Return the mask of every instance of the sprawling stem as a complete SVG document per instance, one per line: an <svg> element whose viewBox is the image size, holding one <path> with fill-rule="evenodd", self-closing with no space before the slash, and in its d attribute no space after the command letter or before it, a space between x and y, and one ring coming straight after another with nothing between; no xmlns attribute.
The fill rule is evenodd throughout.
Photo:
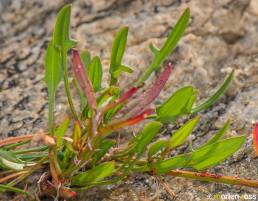
<svg viewBox="0 0 258 201"><path fill-rule="evenodd" d="M15 137L8 137L10 138L0 140L0 147L11 144L16 143L21 141L30 140L32 139L34 135L30 134L30 135L19 136Z"/></svg>
<svg viewBox="0 0 258 201"><path fill-rule="evenodd" d="M28 173L28 171L19 171L21 172L16 172L8 175L2 178L0 178L0 183L2 183L13 178L17 178L15 177Z"/></svg>
<svg viewBox="0 0 258 201"><path fill-rule="evenodd" d="M200 180L200 181L204 181L220 183L228 184L233 185L238 185L251 187L258 188L258 180L254 180L244 179L236 177L230 176L225 176L216 174L208 173L205 172L205 173L194 172L182 170L172 170L165 174L168 175L173 176L186 178Z"/></svg>

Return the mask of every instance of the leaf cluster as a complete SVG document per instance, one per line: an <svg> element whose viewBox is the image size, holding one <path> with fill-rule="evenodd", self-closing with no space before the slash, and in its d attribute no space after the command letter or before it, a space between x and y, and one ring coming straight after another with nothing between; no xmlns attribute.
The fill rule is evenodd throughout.
<svg viewBox="0 0 258 201"><path fill-rule="evenodd" d="M3 190L10 190L27 194L27 192L15 188L15 185L33 172L49 165L49 172L46 181L59 186L59 196L66 198L74 196L74 192L97 186L115 183L125 178L130 174L138 172L143 172L155 174L164 174L175 169L192 169L201 171L214 166L223 161L234 153L241 147L245 140L245 136L240 136L223 139L224 135L229 128L229 121L208 141L202 145L194 149L189 148L187 153L175 155L175 150L185 143L198 124L200 117L197 113L208 108L216 102L228 87L233 76L233 72L229 74L223 83L210 98L201 103L197 103L197 90L190 86L185 86L177 90L161 104L155 105L154 101L160 94L171 74L173 67L172 62L166 62L167 57L172 53L188 24L190 13L189 9L185 10L160 49L151 44L150 49L153 54L153 58L146 70L127 90L118 85L119 78L122 73L132 73L134 68L127 66L123 61L129 28L123 27L117 32L112 45L109 70L110 80L108 87L103 88L103 67L99 56L91 57L90 52L76 49L77 42L70 38L69 27L70 21L71 5L65 5L58 14L52 38L48 45L45 60L45 80L48 90L49 116L49 129L48 134L41 137L44 143L42 147L22 148L29 140L3 146L0 150L0 167L7 173L14 174L22 171L14 180L0 187ZM60 125L55 125L55 94L61 80L64 81L68 101L72 115L65 118ZM135 125L143 121L146 123L143 129L128 140L120 142L117 137L129 126ZM164 125L171 124L176 124L177 120L182 117L190 119L177 130L165 138L160 137ZM76 90L80 99L80 108L76 108L73 103L73 98L70 93L71 87ZM53 196L53 188L42 182L44 193ZM68 65L68 58L70 58L72 73L69 76ZM151 75L157 70L161 72L155 80ZM154 79L149 87L144 84L147 79Z"/></svg>

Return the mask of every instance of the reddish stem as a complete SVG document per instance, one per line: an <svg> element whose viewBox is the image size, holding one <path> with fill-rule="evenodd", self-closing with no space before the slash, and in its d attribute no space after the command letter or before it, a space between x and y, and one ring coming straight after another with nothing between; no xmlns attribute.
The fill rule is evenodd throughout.
<svg viewBox="0 0 258 201"><path fill-rule="evenodd" d="M233 185L238 185L251 187L258 188L258 181L256 180L252 180L244 179L236 177L230 176L226 176L215 174L209 173L203 172L205 173L194 172L182 170L172 170L165 174L168 175L175 176L192 179L196 179L196 180L212 182L228 184Z"/></svg>
<svg viewBox="0 0 258 201"><path fill-rule="evenodd" d="M13 137L8 137L10 138L0 140L0 147L15 143L22 141L29 140L31 140L32 139L34 135L32 134L28 135Z"/></svg>
<svg viewBox="0 0 258 201"><path fill-rule="evenodd" d="M253 130L253 142L254 148L256 152L257 157L258 155L258 124L257 122Z"/></svg>

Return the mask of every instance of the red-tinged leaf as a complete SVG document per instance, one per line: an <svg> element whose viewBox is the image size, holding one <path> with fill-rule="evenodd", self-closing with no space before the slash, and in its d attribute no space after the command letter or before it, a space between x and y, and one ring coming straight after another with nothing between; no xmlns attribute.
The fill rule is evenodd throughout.
<svg viewBox="0 0 258 201"><path fill-rule="evenodd" d="M129 90L122 94L122 96L115 102L121 103L127 100L133 96L138 90L140 88L136 87L133 87L129 89Z"/></svg>
<svg viewBox="0 0 258 201"><path fill-rule="evenodd" d="M254 148L256 152L257 157L258 155L258 124L257 122L253 130L253 140Z"/></svg>
<svg viewBox="0 0 258 201"><path fill-rule="evenodd" d="M145 111L141 113L141 114L129 119L125 122L127 125L132 125L138 123L146 118L148 118L146 117L154 113L156 111L153 109L146 109Z"/></svg>
<svg viewBox="0 0 258 201"><path fill-rule="evenodd" d="M140 122L146 118L150 115L154 113L155 111L155 110L150 108L148 109L147 109L139 115L136 116L119 122L113 123L104 127L100 129L100 133L110 133L110 132L118 130L124 127L129 126L136 124Z"/></svg>
<svg viewBox="0 0 258 201"><path fill-rule="evenodd" d="M93 87L85 70L85 68L80 56L79 52L77 50L73 49L72 52L72 68L77 81L81 88L85 94L87 98L88 103L91 108L94 109L96 108L96 99Z"/></svg>
<svg viewBox="0 0 258 201"><path fill-rule="evenodd" d="M160 93L164 87L172 71L172 67L173 68L171 63L168 63L163 71L159 76L157 80L153 83L153 85L137 98L134 102L137 103L133 109L129 112L127 116L130 117L134 116L138 114L144 110L147 106L153 102Z"/></svg>
<svg viewBox="0 0 258 201"><path fill-rule="evenodd" d="M104 113L111 109L116 107L118 105L125 102L134 95L138 91L139 87L133 87L131 88L127 91L123 93L120 97L121 98L119 98L113 102L112 102L104 107L104 108L99 111L102 113Z"/></svg>

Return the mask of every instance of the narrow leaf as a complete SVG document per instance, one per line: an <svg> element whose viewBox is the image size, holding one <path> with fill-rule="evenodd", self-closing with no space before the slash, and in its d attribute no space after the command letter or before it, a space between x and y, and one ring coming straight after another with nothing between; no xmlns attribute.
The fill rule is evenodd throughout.
<svg viewBox="0 0 258 201"><path fill-rule="evenodd" d="M191 103L193 99L192 96L195 96L195 90L190 86L186 86L176 91L167 101L157 108L157 120L165 123L176 120L176 118L186 113L188 113L189 107L189 100Z"/></svg>
<svg viewBox="0 0 258 201"><path fill-rule="evenodd" d="M162 139L158 140L151 144L148 151L148 158L150 159L156 154L163 149L164 150L168 145L168 140L166 139Z"/></svg>
<svg viewBox="0 0 258 201"><path fill-rule="evenodd" d="M106 177L110 176L114 173L115 169L115 163L113 162L105 162L107 163L103 163L87 171L80 173L77 175L71 178L71 181L72 185L79 186L83 186L88 184L91 183L99 181L105 178Z"/></svg>
<svg viewBox="0 0 258 201"><path fill-rule="evenodd" d="M190 15L190 10L187 8L182 15L173 28L171 33L169 35L163 46L160 50L159 53L155 54L153 59L150 65L143 75L142 75L136 83L136 87L140 85L147 80L153 71L157 69L171 53L176 46L179 40L182 36L188 24L189 19Z"/></svg>
<svg viewBox="0 0 258 201"><path fill-rule="evenodd" d="M229 129L230 127L230 121L227 121L224 125L211 139L206 143L200 147L198 148L201 148L214 143L220 140Z"/></svg>
<svg viewBox="0 0 258 201"><path fill-rule="evenodd" d="M45 59L45 77L44 79L46 83L48 91L48 103L49 111L48 115L49 123L49 128L51 131L54 126L54 113L55 97L55 93L58 85L61 80L62 76L62 70L60 53L58 51L54 46L54 45L53 41L50 41L47 48Z"/></svg>
<svg viewBox="0 0 258 201"><path fill-rule="evenodd" d="M232 71L224 82L221 86L209 99L197 106L192 109L191 113L193 114L206 109L213 105L220 97L224 94L232 80L234 71Z"/></svg>
<svg viewBox="0 0 258 201"><path fill-rule="evenodd" d="M53 40L55 47L59 48L61 51L61 49L66 52L68 50L76 45L76 43L75 41L70 39L69 30L70 22L71 8L71 4L67 4L69 5L65 5L59 12L57 16L57 18L53 35Z"/></svg>
<svg viewBox="0 0 258 201"><path fill-rule="evenodd" d="M78 147L78 143L81 137L82 133L82 132L79 122L75 122L72 136L73 140L73 143L74 147L78 148L76 147Z"/></svg>
<svg viewBox="0 0 258 201"><path fill-rule="evenodd" d="M191 159L191 155L185 154L181 155L179 155L168 159L162 160L159 161L153 164L152 165L152 166L157 174L163 174L169 171L174 169L181 168L188 166L188 164Z"/></svg>
<svg viewBox="0 0 258 201"><path fill-rule="evenodd" d="M199 120L199 116L198 116L193 119L190 120L186 123L179 129L174 133L170 139L169 147L172 148L174 148L182 144L192 132Z"/></svg>
<svg viewBox="0 0 258 201"><path fill-rule="evenodd" d="M82 111L86 108L84 107L87 107L87 99L84 93L80 87L77 81L75 80L77 79L73 79L72 84L73 82L73 86L77 89L76 90L80 99L80 107Z"/></svg>
<svg viewBox="0 0 258 201"><path fill-rule="evenodd" d="M100 146L99 146L97 151L94 154L92 158L92 163L95 164L104 156L115 143L113 140L106 140L102 141Z"/></svg>
<svg viewBox="0 0 258 201"><path fill-rule="evenodd" d="M192 153L192 157L191 159L190 166L196 169L197 170L203 170L216 165L217 164L223 161L233 154L238 150L239 150L245 141L245 136L238 136L240 137L229 138L225 140L220 141L204 147L196 150Z"/></svg>
<svg viewBox="0 0 258 201"><path fill-rule="evenodd" d="M70 123L70 119L67 117L57 129L55 133L56 139L56 147L58 148L62 146L63 144L63 138L68 128Z"/></svg>
<svg viewBox="0 0 258 201"><path fill-rule="evenodd" d="M143 129L137 136L135 140L134 140L137 144L135 151L137 155L138 158L142 155L145 150L147 146L158 133L162 125L160 122L155 122L155 121L147 124Z"/></svg>
<svg viewBox="0 0 258 201"><path fill-rule="evenodd" d="M89 52L87 51L82 51L80 54L80 56L83 62L86 69L88 69L90 65L91 61L91 57Z"/></svg>
<svg viewBox="0 0 258 201"><path fill-rule="evenodd" d="M133 72L132 68L124 65L120 65L117 70L113 72L113 74L114 78L118 78L120 75L120 74L124 72L129 73L133 73Z"/></svg>
<svg viewBox="0 0 258 201"><path fill-rule="evenodd" d="M83 62L82 62L78 51L74 49L72 51L72 67L75 77L84 93L87 98L88 103L90 107L90 108L95 109L96 107L96 98L94 92L94 90L92 84L89 79L87 74L85 70Z"/></svg>
<svg viewBox="0 0 258 201"><path fill-rule="evenodd" d="M155 112L153 109L147 109L140 114L134 117L130 118L126 120L123 120L115 123L109 124L107 126L100 128L100 132L105 134L109 134L110 132L118 130L127 126L130 126L138 123L142 121L147 118L147 117Z"/></svg>
<svg viewBox="0 0 258 201"><path fill-rule="evenodd" d="M5 191L5 190L17 193L24 194L24 195L32 197L32 195L28 192L24 190L17 188L6 185L4 185L0 184L0 191Z"/></svg>
<svg viewBox="0 0 258 201"><path fill-rule="evenodd" d="M100 90L101 89L102 77L103 72L102 71L102 65L99 57L97 56L95 57L94 57L89 67L88 71L89 79L90 79L94 89L96 92Z"/></svg>
<svg viewBox="0 0 258 201"><path fill-rule="evenodd" d="M121 66L121 64L124 52L127 39L128 31L128 27L122 27L116 35L113 43L112 46L111 56L110 67L109 71L111 76L111 80L110 84L112 85L116 84L117 80L117 78L115 78L113 73L117 70L118 70L119 66Z"/></svg>
<svg viewBox="0 0 258 201"><path fill-rule="evenodd" d="M1 149L0 150L0 167L4 168L5 169L9 169L18 171L20 170L24 170L22 169L26 166L25 165L22 161L17 158L15 154L9 151L8 151Z"/></svg>
<svg viewBox="0 0 258 201"><path fill-rule="evenodd" d="M151 103L153 102L160 93L164 87L172 71L172 64L170 63L168 63L165 68L161 73L158 78L149 89L148 89L143 93L135 100L134 101L138 104L126 115L129 117L131 117L138 114L139 113L144 109Z"/></svg>
<svg viewBox="0 0 258 201"><path fill-rule="evenodd" d="M158 54L160 50L153 44L151 43L149 46L149 47L151 51L154 55Z"/></svg>

